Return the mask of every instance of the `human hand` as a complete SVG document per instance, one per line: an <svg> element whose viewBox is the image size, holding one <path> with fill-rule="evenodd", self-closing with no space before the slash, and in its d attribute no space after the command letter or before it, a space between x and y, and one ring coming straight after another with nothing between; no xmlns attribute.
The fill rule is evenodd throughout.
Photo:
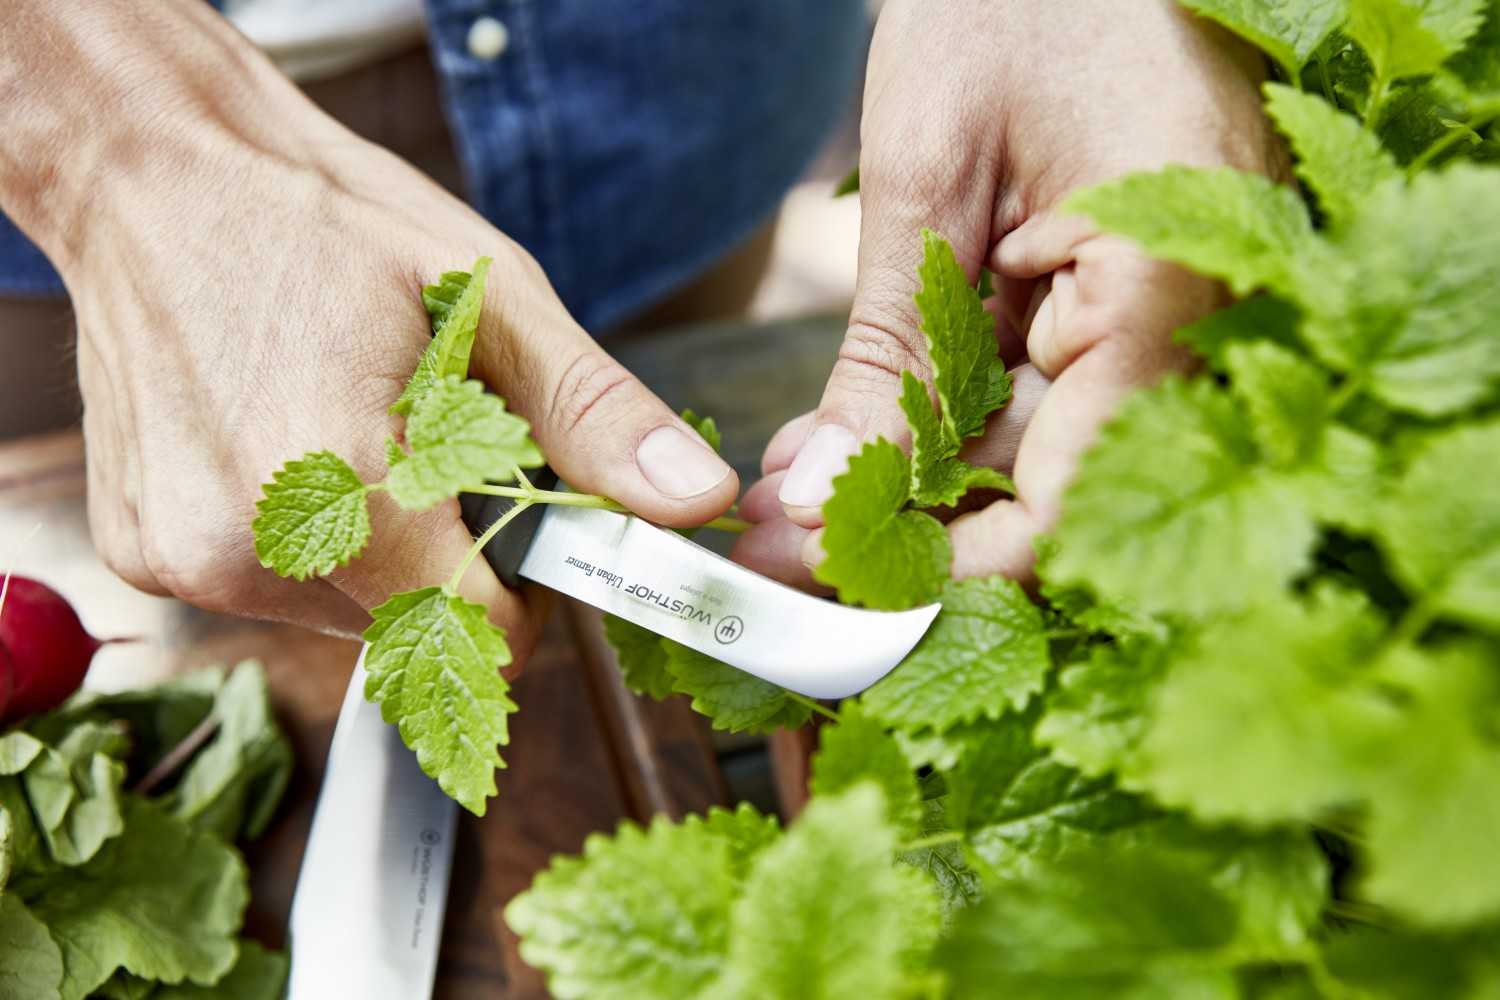
<svg viewBox="0 0 1500 1000"><path fill-rule="evenodd" d="M383 436L399 426L388 413L430 336L419 289L440 271L487 254L495 259L471 370L528 420L551 465L573 488L609 495L659 524L699 524L728 508L738 490L734 474L675 414L610 357L568 316L535 261L471 210L395 157L343 131L247 54L252 72L214 84L204 102L164 102L137 167L122 165L65 239L44 240L67 282L77 314L91 528L104 560L132 585L218 611L290 621L345 633L362 630L369 609L396 592L444 581L472 543L454 500L422 513L403 513L384 492L371 494L373 536L363 558L321 580L295 584L258 565L250 530L261 485L284 460L329 447L369 480L383 471ZM535 639L535 602L504 589L482 560L473 563L459 588L507 629L517 664Z"/></svg>
<svg viewBox="0 0 1500 1000"><path fill-rule="evenodd" d="M996 273L999 351L1015 371L1015 398L964 451L965 460L1011 472L1019 495L958 516L950 522L956 576L998 573L1025 579L1034 564L1032 539L1055 524L1063 491L1097 430L1128 392L1192 363L1171 332L1224 303L1218 285L1149 258L1125 241L1098 234L1085 219L1057 210L1071 191L1130 172L1174 163L1230 166L1280 177L1288 174L1286 153L1260 111L1261 62L1255 53L1169 0L1118 0L1041 4L1020 0L980 5L952 0L891 0L877 25L868 67L860 162L862 222L857 286L848 331L818 410L784 425L764 452L763 478L747 494L740 511L758 525L740 540L734 555L748 565L792 584L810 585L809 567L822 557L816 533L832 481L862 444L880 436L905 444L910 437L897 402L903 368L931 378L913 301L923 226L948 238L972 282L983 265Z"/></svg>

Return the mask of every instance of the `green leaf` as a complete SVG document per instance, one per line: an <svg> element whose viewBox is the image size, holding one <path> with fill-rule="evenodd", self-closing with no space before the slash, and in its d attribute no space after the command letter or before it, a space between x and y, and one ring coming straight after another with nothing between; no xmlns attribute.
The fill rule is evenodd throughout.
<svg viewBox="0 0 1500 1000"><path fill-rule="evenodd" d="M371 531L367 502L369 487L360 480L355 470L331 451L310 452L298 460L291 461L273 474L272 481L262 486L264 497L256 504L258 515L252 523L256 552L262 566L272 569L280 575L300 580L323 575L353 559L366 547Z"/></svg>
<svg viewBox="0 0 1500 1000"><path fill-rule="evenodd" d="M1271 342L1295 351L1301 351L1297 328L1301 316L1296 306L1272 295L1260 294L1236 302L1178 330L1173 338L1191 347L1217 370L1223 371L1225 353L1230 346L1243 343Z"/></svg>
<svg viewBox="0 0 1500 1000"><path fill-rule="evenodd" d="M1169 166L1157 172L1137 173L1074 193L1064 204L1064 210L1089 215L1101 229L1132 238L1154 256L1182 264L1198 272L1224 280L1237 295L1263 288L1290 293L1298 287L1303 254L1313 235L1306 209L1296 192L1264 177L1225 168L1210 169Z"/></svg>
<svg viewBox="0 0 1500 1000"><path fill-rule="evenodd" d="M993 884L983 903L958 915L954 933L937 952L936 964L946 973L951 996L1005 996L1082 998L1237 997L1226 948L1234 938L1237 917L1230 902L1180 857L1149 850L1127 852L1102 848L1081 850L1030 875Z"/></svg>
<svg viewBox="0 0 1500 1000"><path fill-rule="evenodd" d="M1449 67L1476 100L1488 103L1500 100L1500 3L1490 0L1483 25L1460 52L1449 61Z"/></svg>
<svg viewBox="0 0 1500 1000"><path fill-rule="evenodd" d="M551 994L562 999L609 996L623 1000L706 996L705 990L717 975L728 947L729 914L736 887L732 855L734 842L703 823L676 825L660 816L645 831L630 823L622 824L613 838L594 833L585 840L581 858L559 857L505 908L505 920L521 937L520 954L530 964L547 972Z"/></svg>
<svg viewBox="0 0 1500 1000"><path fill-rule="evenodd" d="M632 692L661 700L673 693L673 679L666 666L666 656L661 636L615 615L605 614L604 629L607 640L616 653L616 658L625 686Z"/></svg>
<svg viewBox="0 0 1500 1000"><path fill-rule="evenodd" d="M1276 343L1264 342L1228 344L1223 355L1225 368L1231 379L1232 392L1242 401L1250 418L1252 434L1262 454L1274 465L1295 465L1317 454L1331 416L1329 380L1325 371Z"/></svg>
<svg viewBox="0 0 1500 1000"><path fill-rule="evenodd" d="M918 507L955 506L969 490L979 488L997 489L1015 493L1014 485L1009 478L994 469L972 466L956 457L958 448L945 432L941 418L934 408L925 385L909 371L902 371L903 392L900 403L912 432L912 500Z"/></svg>
<svg viewBox="0 0 1500 1000"><path fill-rule="evenodd" d="M1333 250L1346 267L1311 277L1326 286L1310 305L1302 333L1323 362L1365 384L1372 395L1393 408L1427 417L1455 414L1493 397L1500 386L1500 351L1494 350L1494 328L1500 320L1500 282L1493 281L1492 262L1500 256L1500 172L1460 164L1436 174L1422 173L1408 186L1387 183L1362 203L1358 216L1334 237Z"/></svg>
<svg viewBox="0 0 1500 1000"><path fill-rule="evenodd" d="M60 870L28 904L61 946L65 970L61 993L63 1000L81 1000L121 968L144 979L175 983L186 979L205 985L216 983L233 965L237 954L236 938L248 900L247 873L237 854L212 835L194 830L142 799L125 798L125 830L85 865Z"/></svg>
<svg viewBox="0 0 1500 1000"><path fill-rule="evenodd" d="M123 972L117 972L97 989L92 996L98 1000L155 1000L158 984Z"/></svg>
<svg viewBox="0 0 1500 1000"><path fill-rule="evenodd" d="M1281 84L1266 84L1266 110L1287 137L1297 158L1297 174L1314 193L1332 225L1343 225L1356 216L1359 202L1384 182L1400 176L1394 158L1381 145L1377 137L1357 120L1321 98Z"/></svg>
<svg viewBox="0 0 1500 1000"><path fill-rule="evenodd" d="M203 987L187 984L163 987L151 996L151 1000L281 1000L289 972L288 957L284 954L267 950L255 942L247 940L240 943L239 956L235 965L225 977L212 987Z"/></svg>
<svg viewBox="0 0 1500 1000"><path fill-rule="evenodd" d="M1368 871L1360 885L1365 896L1409 919L1428 926L1460 928L1500 916L1500 854L1495 849L1495 831L1500 828L1500 653L1493 646L1457 644L1431 652L1403 647L1384 664L1383 680L1398 685L1405 695L1402 727L1367 757L1370 818L1367 825Z"/></svg>
<svg viewBox="0 0 1500 1000"><path fill-rule="evenodd" d="M44 858L41 839L19 776L0 777L0 890L5 890L15 876L50 868L55 862Z"/></svg>
<svg viewBox="0 0 1500 1000"><path fill-rule="evenodd" d="M1288 79L1296 81L1301 68L1345 17L1347 0L1181 0L1185 5L1200 15L1212 19L1266 51L1280 66Z"/></svg>
<svg viewBox="0 0 1500 1000"><path fill-rule="evenodd" d="M821 540L826 557L816 568L813 575L821 582L837 588L841 600L883 610L900 610L935 600L950 574L951 550L943 525L926 514L905 509L910 496L910 463L899 447L883 439L869 444L850 460L848 470L834 479L834 495L823 505L826 526Z"/></svg>
<svg viewBox="0 0 1500 1000"><path fill-rule="evenodd" d="M716 452L721 452L722 438L714 418L707 416L700 416L691 409L684 409L681 414L682 419Z"/></svg>
<svg viewBox="0 0 1500 1000"><path fill-rule="evenodd" d="M761 815L750 803L742 802L733 810L712 806L703 817L689 816L683 822L690 827L701 823L709 833L725 839L728 844L732 875L736 881L742 881L760 852L781 837L781 827L776 815Z"/></svg>
<svg viewBox="0 0 1500 1000"><path fill-rule="evenodd" d="M796 997L800 1000L840 1000L851 997L878 1000L907 996L903 967L913 934L921 935L923 923L935 934L938 919L937 900L926 880L895 864L896 833L885 819L885 807L878 789L865 783L835 798L816 798L780 841L761 852L732 911L728 953L721 979L706 995L727 1000L742 998Z"/></svg>
<svg viewBox="0 0 1500 1000"><path fill-rule="evenodd" d="M1379 540L1402 582L1418 595L1432 612L1492 630L1500 630L1500 477L1494 474L1500 467L1500 421L1458 427L1433 437L1414 455L1380 510L1376 524Z"/></svg>
<svg viewBox="0 0 1500 1000"><path fill-rule="evenodd" d="M1158 643L1135 641L1126 643L1093 646L1088 660L1065 667L1055 688L1048 693L1043 714L1034 735L1038 743L1049 748L1056 759L1092 777L1129 769L1136 749L1146 729L1149 705L1168 663L1168 646Z"/></svg>
<svg viewBox="0 0 1500 1000"><path fill-rule="evenodd" d="M472 274L464 272L445 272L438 283L424 287L422 297L433 324L433 339L424 352L410 380L391 410L395 415L409 415L417 404L446 377L466 378L483 302L486 275L492 260L486 256L476 260Z"/></svg>
<svg viewBox="0 0 1500 1000"><path fill-rule="evenodd" d="M1366 927L1357 927L1333 937L1325 947L1326 966L1337 982L1356 989L1358 996L1388 1000L1431 1000L1436 997L1494 998L1500 990L1500 937L1494 930L1457 935L1446 935Z"/></svg>
<svg viewBox="0 0 1500 1000"><path fill-rule="evenodd" d="M923 229L924 259L917 272L922 285L915 297L932 364L945 433L956 448L960 440L982 433L988 415L1006 403L1010 396L1011 380L998 353L995 317L984 308L978 291L971 286L950 245L939 234Z"/></svg>
<svg viewBox="0 0 1500 1000"><path fill-rule="evenodd" d="M413 409L406 428L409 456L390 468L385 486L400 505L407 509L421 509L490 480L509 480L515 467L531 468L543 464L542 454L530 436L530 425L521 417L506 411L502 398L486 392L481 382L448 376L434 385Z"/></svg>
<svg viewBox="0 0 1500 1000"><path fill-rule="evenodd" d="M1331 808L1359 801L1366 759L1392 726L1391 709L1372 691L1355 683L1382 636L1381 625L1363 600L1343 591L1321 590L1307 606L1287 599L1265 604L1242 618L1213 623L1172 659L1167 675L1156 691L1148 728L1135 756L1129 781L1167 805L1180 806L1209 821L1236 820L1256 824L1315 819Z"/></svg>
<svg viewBox="0 0 1500 1000"><path fill-rule="evenodd" d="M104 843L122 831L121 792L125 768L116 758L126 750L125 734L117 727L90 722L77 724L55 748L22 731L12 731L0 738L0 774L18 776L37 831L50 859L62 865L79 865L94 857Z"/></svg>
<svg viewBox="0 0 1500 1000"><path fill-rule="evenodd" d="M437 587L397 594L371 612L373 621L363 636L367 644L365 697L380 706L385 722L397 724L404 743L415 752L422 770L437 781L444 791L476 815L485 815L486 797L496 793L494 770L505 766L496 747L508 743L508 716L517 709L499 669L512 661L503 631L488 621L486 608Z"/></svg>
<svg viewBox="0 0 1500 1000"><path fill-rule="evenodd" d="M865 781L873 781L881 787L888 819L902 839L914 838L922 820L922 804L916 777L900 747L879 721L864 714L856 703L848 702L842 708L840 724L820 727L820 748L811 761L810 789L813 795L832 797Z"/></svg>
<svg viewBox="0 0 1500 1000"><path fill-rule="evenodd" d="M1119 791L1109 781L1090 779L1053 759L1031 741L1035 713L971 727L965 737L967 746L955 769L946 773L948 815L955 828L966 832L970 851L996 879L1009 880L1037 870L1039 866L1145 822L1156 813L1139 798Z"/></svg>
<svg viewBox="0 0 1500 1000"><path fill-rule="evenodd" d="M1361 46L1373 64L1376 79L1387 81L1435 72L1480 27L1483 0L1349 0L1349 15L1344 30Z"/></svg>
<svg viewBox="0 0 1500 1000"><path fill-rule="evenodd" d="M810 711L780 687L670 640L661 639L666 654L665 669L672 679L672 690L690 696L692 708L710 719L713 728L721 730L767 732L780 728L794 729L806 723Z"/></svg>
<svg viewBox="0 0 1500 1000"><path fill-rule="evenodd" d="M1042 689L1051 666L1046 627L1040 611L1016 582L995 577L950 582L941 597L942 611L912 653L892 672L861 696L867 712L884 723L912 732L928 726L937 731L981 717L998 718L1009 710L1020 710Z"/></svg>
<svg viewBox="0 0 1500 1000"><path fill-rule="evenodd" d="M949 921L958 910L976 904L983 896L983 886L979 873L967 862L961 842L956 840L902 852L897 856L900 862L926 874L937 888L944 918ZM917 833L923 837L953 832L946 818L945 802L940 798L922 801L922 821Z"/></svg>
<svg viewBox="0 0 1500 1000"><path fill-rule="evenodd" d="M15 894L0 894L0 996L17 1000L57 1000L64 972L62 953L45 926Z"/></svg>
<svg viewBox="0 0 1500 1000"><path fill-rule="evenodd" d="M856 166L840 180L834 191L835 199L849 194L858 194L860 187L860 178L858 165Z"/></svg>
<svg viewBox="0 0 1500 1000"><path fill-rule="evenodd" d="M175 815L230 842L258 837L270 822L290 778L294 763L291 747L273 718L265 672L258 662L247 661L237 666L217 693L213 710L219 722L215 736L193 757L167 799L168 807Z"/></svg>
<svg viewBox="0 0 1500 1000"><path fill-rule="evenodd" d="M1188 383L1173 379L1128 399L1083 460L1075 481L1066 494L1056 537L1058 550L1047 566L1049 585L1086 585L1099 597L1153 614L1177 614L1197 618L1242 607L1276 595L1307 566L1316 533L1313 518L1301 502L1294 481L1261 465L1251 423L1228 395L1204 379ZM1194 572L1183 572L1184 553L1192 553Z"/></svg>

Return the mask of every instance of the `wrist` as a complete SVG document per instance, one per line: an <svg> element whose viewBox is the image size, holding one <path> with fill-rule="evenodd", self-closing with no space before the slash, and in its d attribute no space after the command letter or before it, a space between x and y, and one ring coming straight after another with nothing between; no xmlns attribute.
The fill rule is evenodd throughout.
<svg viewBox="0 0 1500 1000"><path fill-rule="evenodd" d="M97 230L114 222L138 226L151 205L179 206L185 198L211 196L220 177L232 181L245 156L270 156L286 161L306 161L322 114L215 12L197 0L175 0L143 7L133 2L61 5L31 0L7 0L22 7L0 48L0 206L43 250L66 279L82 262Z"/></svg>

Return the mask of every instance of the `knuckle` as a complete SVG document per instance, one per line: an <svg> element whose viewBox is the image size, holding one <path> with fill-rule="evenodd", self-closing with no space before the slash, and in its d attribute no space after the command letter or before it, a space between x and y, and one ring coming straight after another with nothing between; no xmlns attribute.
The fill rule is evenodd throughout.
<svg viewBox="0 0 1500 1000"><path fill-rule="evenodd" d="M892 380L900 382L902 371L910 370L920 376L925 372L926 366L924 355L916 342L920 335L893 324L856 319L851 322L838 354L838 362L845 372L859 381L875 382L883 387Z"/></svg>
<svg viewBox="0 0 1500 1000"><path fill-rule="evenodd" d="M548 412L547 425L559 434L566 435L578 429L592 415L629 393L634 379L623 365L601 352L589 351L579 354L562 372Z"/></svg>

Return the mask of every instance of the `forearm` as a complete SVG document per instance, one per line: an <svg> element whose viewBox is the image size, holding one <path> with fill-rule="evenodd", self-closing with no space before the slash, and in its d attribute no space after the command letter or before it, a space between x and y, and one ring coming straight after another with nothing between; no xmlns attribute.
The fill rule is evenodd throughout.
<svg viewBox="0 0 1500 1000"><path fill-rule="evenodd" d="M181 183L199 167L220 163L231 149L276 151L277 156L301 158L314 139L322 116L253 47L202 0L98 0L85 4L60 4L46 0L7 0L6 27L0 34L0 205L64 272L83 253L93 221L128 210L143 199L192 196Z"/></svg>

